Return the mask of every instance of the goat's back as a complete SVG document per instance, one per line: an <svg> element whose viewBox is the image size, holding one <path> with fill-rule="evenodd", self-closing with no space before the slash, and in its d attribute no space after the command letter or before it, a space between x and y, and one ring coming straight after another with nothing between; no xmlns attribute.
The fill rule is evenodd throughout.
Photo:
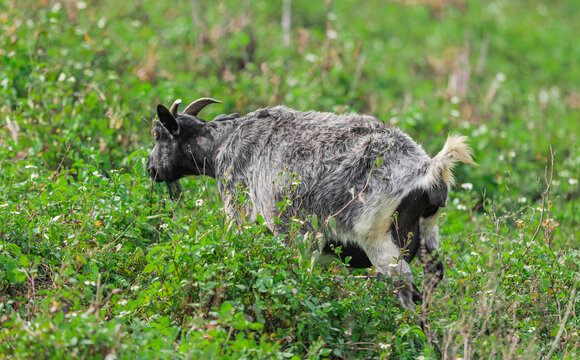
<svg viewBox="0 0 580 360"><path fill-rule="evenodd" d="M282 106L254 111L244 116L220 149L216 157L217 177L231 185L239 183L251 189L251 199L259 213L275 215L278 202L293 189L291 198L295 199L287 216L297 216L301 213L315 213L323 217L334 214L352 199L353 194L364 193L361 198L373 201L373 197L394 194L404 196L427 170L430 159L420 146L395 127L383 124L373 117L362 115L340 115L310 111L301 112ZM338 218L350 223L361 208L361 201L349 205Z"/></svg>

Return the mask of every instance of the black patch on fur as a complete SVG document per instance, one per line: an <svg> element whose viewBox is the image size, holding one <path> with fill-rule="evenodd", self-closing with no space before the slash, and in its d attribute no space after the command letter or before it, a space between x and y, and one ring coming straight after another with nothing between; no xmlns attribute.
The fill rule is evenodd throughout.
<svg viewBox="0 0 580 360"><path fill-rule="evenodd" d="M448 193L448 189L446 184L441 179L437 185L428 190L429 203L434 206L438 207L445 207Z"/></svg>
<svg viewBox="0 0 580 360"><path fill-rule="evenodd" d="M262 109L257 111L256 112L256 117L258 118L262 118L269 117L270 115L269 111L266 109Z"/></svg>
<svg viewBox="0 0 580 360"><path fill-rule="evenodd" d="M396 215L391 225L390 230L396 244L401 248L406 248L404 259L409 263L416 255L420 245L419 236L419 220L421 216L432 211L433 215L437 210L433 211L432 206L429 202L429 196L421 189L417 189L412 191L403 199L398 207L395 211Z"/></svg>
<svg viewBox="0 0 580 360"><path fill-rule="evenodd" d="M323 253L337 256L344 262L347 257L352 257L348 263L352 268L368 268L372 266L372 264L363 249L359 246L353 243L344 244L331 241L326 243L323 249ZM341 248L341 254L335 254L335 249L340 246Z"/></svg>
<svg viewBox="0 0 580 360"><path fill-rule="evenodd" d="M367 135L371 133L372 131L373 130L365 127L355 127L350 130L351 134L358 135Z"/></svg>
<svg viewBox="0 0 580 360"><path fill-rule="evenodd" d="M232 113L230 114L221 114L217 116L212 120L214 121L218 121L233 120L238 118L242 116L238 113Z"/></svg>

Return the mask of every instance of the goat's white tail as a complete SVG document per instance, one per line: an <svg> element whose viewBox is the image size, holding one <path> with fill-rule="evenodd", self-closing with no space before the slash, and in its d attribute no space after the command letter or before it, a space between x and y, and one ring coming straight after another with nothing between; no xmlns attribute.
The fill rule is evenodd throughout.
<svg viewBox="0 0 580 360"><path fill-rule="evenodd" d="M441 179L449 186L454 183L454 177L452 171L457 161L458 161L471 165L477 165L472 159L472 151L467 144L468 139L466 136L454 135L449 135L443 148L431 161L429 172L430 183L435 184L437 180Z"/></svg>

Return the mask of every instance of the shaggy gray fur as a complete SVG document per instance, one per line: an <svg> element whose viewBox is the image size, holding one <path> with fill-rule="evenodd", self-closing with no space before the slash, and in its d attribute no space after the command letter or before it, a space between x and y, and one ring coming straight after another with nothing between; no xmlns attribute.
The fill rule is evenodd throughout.
<svg viewBox="0 0 580 360"><path fill-rule="evenodd" d="M292 217L303 219L316 213L321 223L332 215L336 220L336 231L325 231L326 245L343 246L347 257L352 256L353 263L363 266L374 265L378 273L396 277L403 286L398 295L404 306L411 307L422 299L413 282L408 262L415 256L421 242L425 253L434 254L438 243L438 230L435 220L439 207L444 206L448 187L452 180L451 169L455 159L469 163L471 159L463 138L451 137L443 151L433 159L408 136L396 128L380 123L376 118L362 115L340 115L312 111L302 112L282 106L257 110L242 117L237 114L219 116L214 122L208 122L196 116L180 113L175 117L161 104L157 109L161 123L155 127L156 145L148 158L148 171L156 181L172 182L186 175L206 175L216 178L228 215L237 220L255 220L259 213L274 233L284 232ZM236 184L248 188L250 201L241 205L236 202ZM436 272L433 287L443 276L443 264L434 260L427 268ZM281 215L278 204L286 195L292 200ZM273 219L279 215L283 226L277 227Z"/></svg>

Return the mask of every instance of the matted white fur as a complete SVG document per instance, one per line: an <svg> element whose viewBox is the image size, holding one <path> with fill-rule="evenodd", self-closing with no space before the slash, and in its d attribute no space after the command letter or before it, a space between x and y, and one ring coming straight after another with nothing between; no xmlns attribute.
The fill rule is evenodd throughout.
<svg viewBox="0 0 580 360"><path fill-rule="evenodd" d="M402 198L395 198L384 196L379 199L374 201L368 200L371 204L364 208L364 209L359 216L357 221L354 225L354 230L359 236L362 242L370 243L379 242L384 242L386 238L388 230L392 222L392 216L399 205Z"/></svg>
<svg viewBox="0 0 580 360"><path fill-rule="evenodd" d="M375 267L376 272L388 275L390 278L394 275L403 276L404 279L412 282L412 275L410 266L403 258L402 260L401 250L395 243L390 233L387 233L383 241L378 241L360 244L371 262Z"/></svg>
<svg viewBox="0 0 580 360"><path fill-rule="evenodd" d="M426 247L429 252L433 251L438 248L439 238L439 229L437 223L437 218L439 211L431 216L427 218L420 217L419 222L419 226L420 240Z"/></svg>

